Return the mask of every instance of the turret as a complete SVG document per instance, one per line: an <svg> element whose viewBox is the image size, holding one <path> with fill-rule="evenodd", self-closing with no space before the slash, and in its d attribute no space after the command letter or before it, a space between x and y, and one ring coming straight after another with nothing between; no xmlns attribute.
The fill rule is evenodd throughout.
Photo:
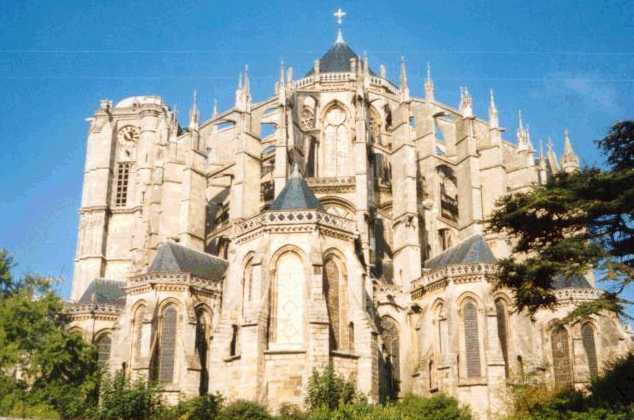
<svg viewBox="0 0 634 420"><path fill-rule="evenodd" d="M467 88L462 86L460 94L461 98L459 108L460 113L462 114L464 118L473 118L474 116L472 102L472 98Z"/></svg>
<svg viewBox="0 0 634 420"><path fill-rule="evenodd" d="M191 132L192 140L191 147L195 150L200 150L199 137L199 111L197 101L197 93L194 89L193 96L193 101L192 106L189 113L189 131Z"/></svg>
<svg viewBox="0 0 634 420"><path fill-rule="evenodd" d="M425 98L428 102L431 102L435 100L434 95L434 85L431 74L431 67L429 63L427 63L427 76L424 84Z"/></svg>
<svg viewBox="0 0 634 420"><path fill-rule="evenodd" d="M564 150L563 154L561 158L561 166L564 172L569 173L577 171L579 168L579 161L578 157L574 151L570 140L569 135L568 129L564 129Z"/></svg>
<svg viewBox="0 0 634 420"><path fill-rule="evenodd" d="M405 102L409 101L410 97L405 61L404 57L401 57L400 72L400 86L399 86L401 94L401 101Z"/></svg>

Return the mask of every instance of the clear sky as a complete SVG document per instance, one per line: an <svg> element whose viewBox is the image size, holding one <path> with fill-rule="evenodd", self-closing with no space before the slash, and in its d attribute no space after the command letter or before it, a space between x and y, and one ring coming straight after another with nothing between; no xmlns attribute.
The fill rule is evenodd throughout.
<svg viewBox="0 0 634 420"><path fill-rule="evenodd" d="M135 95L158 95L180 111L180 119L185 121L193 90L197 88L203 119L210 117L214 97L222 110L231 106L239 71L248 63L254 101L271 96L281 60L294 67L296 75L303 75L334 41L337 29L332 14L339 6L349 13L344 21L344 38L358 54L367 53L373 69L384 63L392 80L397 80L400 55L406 58L412 95L421 96L426 62L431 63L438 101L457 106L460 86L467 86L474 97L475 114L487 118L488 89L493 88L507 139L514 140L519 108L529 124L536 148L540 138L552 137L561 152L563 129L568 126L574 146L585 164L602 163L592 141L603 136L614 121L634 117L634 2L628 0L382 1L178 1L0 0L0 207L0 245L13 253L19 265L18 272L35 272L65 277L59 291L66 297L69 292L76 238L88 117L97 109L100 98L116 100Z"/></svg>

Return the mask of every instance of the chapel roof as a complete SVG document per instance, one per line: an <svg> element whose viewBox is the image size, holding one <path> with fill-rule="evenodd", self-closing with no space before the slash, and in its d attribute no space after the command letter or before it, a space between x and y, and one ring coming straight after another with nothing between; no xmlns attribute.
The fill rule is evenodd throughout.
<svg viewBox="0 0 634 420"><path fill-rule="evenodd" d="M126 282L103 279L94 279L89 285L83 294L77 302L80 305L99 304L104 305L125 306L125 293L123 290Z"/></svg>
<svg viewBox="0 0 634 420"><path fill-rule="evenodd" d="M552 285L554 289L577 288L592 288L592 287L586 278L582 276L578 275L574 275L570 277L566 277L562 275L558 275L553 278Z"/></svg>
<svg viewBox="0 0 634 420"><path fill-rule="evenodd" d="M228 264L224 259L217 257L182 246L172 242L165 242L160 246L154 259L148 270L148 273L189 273L197 277L212 280L220 280L223 276Z"/></svg>
<svg viewBox="0 0 634 420"><path fill-rule="evenodd" d="M478 263L493 264L497 261L490 248L482 236L477 234L466 239L460 243L446 250L437 256L426 261L424 265L426 268L433 269L442 268L451 265L478 264Z"/></svg>
<svg viewBox="0 0 634 420"><path fill-rule="evenodd" d="M285 186L275 199L271 205L269 210L309 209L323 209L322 205L310 188L300 172L297 165L295 165L291 176Z"/></svg>
<svg viewBox="0 0 634 420"><path fill-rule="evenodd" d="M330 73L351 72L351 67L350 60L353 58L361 60L360 56L353 51L344 40L338 40L319 60L319 69L320 73ZM312 68L306 73L305 77L312 75L314 72L314 68ZM377 75L370 69L369 69L370 75Z"/></svg>

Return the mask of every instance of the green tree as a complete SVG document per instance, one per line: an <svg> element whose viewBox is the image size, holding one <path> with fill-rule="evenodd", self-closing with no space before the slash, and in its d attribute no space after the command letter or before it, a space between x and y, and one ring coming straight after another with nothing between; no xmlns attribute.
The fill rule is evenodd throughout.
<svg viewBox="0 0 634 420"><path fill-rule="evenodd" d="M166 408L162 406L158 387L142 379L133 383L121 372L119 372L111 379L107 376L102 383L100 397L100 404L93 417L98 420L147 420L162 417L165 413Z"/></svg>
<svg viewBox="0 0 634 420"><path fill-rule="evenodd" d="M86 408L96 405L99 371L94 347L84 341L80 335L67 331L68 320L64 313L64 303L54 292L52 280L38 275L28 275L18 279L12 275L13 261L5 250L0 250L0 386L3 392L0 396L0 411L14 415L30 406L46 406L53 409L66 418L84 417Z"/></svg>
<svg viewBox="0 0 634 420"><path fill-rule="evenodd" d="M606 282L606 291L600 299L581 305L570 315L570 319L606 310L623 313L625 302L620 296L625 287L631 283L634 277L634 121L626 121L615 124L604 139L597 142L608 164L605 168L587 167L570 174L557 174L546 185L538 186L527 192L505 196L500 200L498 208L487 221L488 228L493 232L510 234L514 238L513 255L500 261L500 285L514 290L517 310L527 309L531 315L541 308L551 308L555 303L555 284L558 279L570 279L582 276L595 268Z"/></svg>
<svg viewBox="0 0 634 420"><path fill-rule="evenodd" d="M338 375L337 375L332 366L328 366L321 372L314 370L309 380L308 389L305 402L308 408L312 410L322 407L329 409L334 409L343 404L349 404L361 399L352 383L346 381Z"/></svg>

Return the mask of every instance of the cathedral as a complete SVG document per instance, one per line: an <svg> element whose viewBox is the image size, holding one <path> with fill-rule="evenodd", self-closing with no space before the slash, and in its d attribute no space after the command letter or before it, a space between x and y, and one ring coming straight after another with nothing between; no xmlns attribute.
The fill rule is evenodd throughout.
<svg viewBox="0 0 634 420"><path fill-rule="evenodd" d="M486 232L483 225L502 195L529 190L560 171L575 171L580 165L566 130L563 137L564 153L559 159L549 142L546 152L534 150L528 127L520 120L515 140L506 139L491 91L487 118L476 117L469 91L462 87L457 108L436 99L430 69L423 80L424 97L411 97L406 63L401 60L397 84L388 76L384 64L375 69L346 43L340 29L335 43L300 76L282 66L271 97L253 101L247 69L241 75L232 108L202 119L195 96L186 125L178 121L174 110L158 96L134 96L119 101L103 100L89 122L72 295L68 310L74 327L99 348L99 360L111 371L158 381L167 402L219 391L228 401L240 398L257 401L275 410L285 403L302 406L311 373L330 365L375 403L411 393L424 396L445 393L470 406L478 418L487 419L504 412L508 388L531 378L562 386L582 387L632 345L628 331L614 315L594 316L569 326L556 323L578 304L600 295L592 276L557 279L557 309L539 312L534 319L513 310L511 293L496 289L496 261L512 252L510 238Z"/></svg>

